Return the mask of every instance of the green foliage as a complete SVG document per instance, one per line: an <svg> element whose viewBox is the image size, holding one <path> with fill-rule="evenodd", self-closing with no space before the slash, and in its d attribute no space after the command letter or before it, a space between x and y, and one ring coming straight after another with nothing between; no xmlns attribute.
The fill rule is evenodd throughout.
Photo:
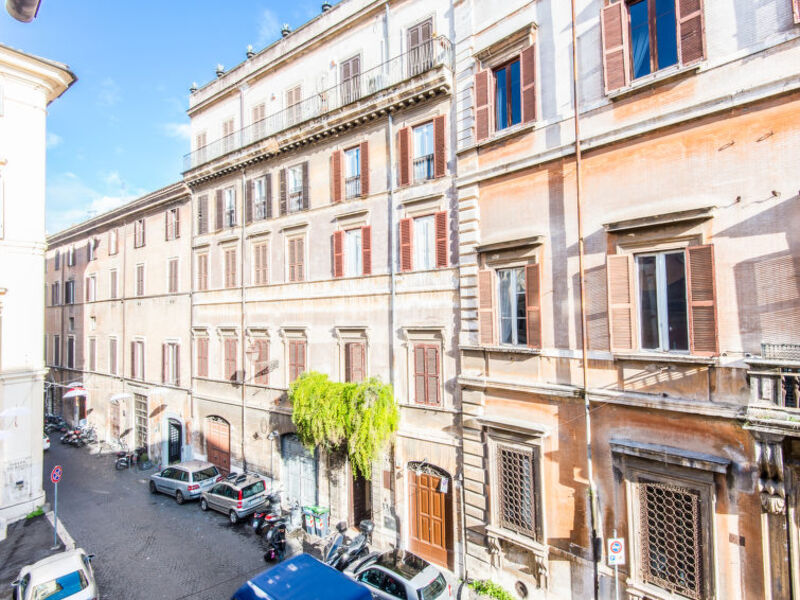
<svg viewBox="0 0 800 600"><path fill-rule="evenodd" d="M292 418L302 443L309 448L320 446L329 451L345 448L355 473L369 478L371 474L371 464L379 455L381 449L398 427L399 412L394 400L392 387L373 377L361 383L342 383L330 381L326 375L315 372L307 372L300 376L289 388L289 397L293 406Z"/></svg>
<svg viewBox="0 0 800 600"><path fill-rule="evenodd" d="M37 506L37 508L26 516L27 519L32 519L32 518L40 516L44 514L44 511L42 506Z"/></svg>
<svg viewBox="0 0 800 600"><path fill-rule="evenodd" d="M474 580L469 583L468 586L475 591L480 594L487 596L496 600L514 600L514 598L509 592L499 585L489 580Z"/></svg>

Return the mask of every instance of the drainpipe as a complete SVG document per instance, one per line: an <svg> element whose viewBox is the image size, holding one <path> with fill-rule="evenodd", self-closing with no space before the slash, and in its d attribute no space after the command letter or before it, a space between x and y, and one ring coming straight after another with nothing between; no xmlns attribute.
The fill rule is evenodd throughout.
<svg viewBox="0 0 800 600"><path fill-rule="evenodd" d="M593 598L599 599L599 562L601 555L600 539L598 535L597 493L593 475L592 439L591 428L591 412L588 394L588 383L587 360L588 348L586 314L585 287L584 244L582 213L582 162L580 128L578 77L578 61L575 0L571 0L571 16L573 83L575 147L576 167L576 212L578 235L579 281L582 352L581 359L582 382L580 392L584 401L585 417L587 474L589 485L591 540L593 571Z"/></svg>
<svg viewBox="0 0 800 600"><path fill-rule="evenodd" d="M390 383L395 391L395 372L394 323L396 294L396 275L394 231L394 215L393 196L395 187L394 166L395 162L394 155L393 116L389 111L387 127L389 156L388 157L387 179L388 191L388 234L387 238L389 246L390 272L389 342L389 373ZM387 57L389 54L389 6L388 1L385 5L384 35Z"/></svg>
<svg viewBox="0 0 800 600"><path fill-rule="evenodd" d="M190 323L188 339L190 363L189 368L189 379L188 383L189 387L190 416L194 429L198 427L199 422L197 418L194 395L195 360L196 362L195 347L193 342L194 326L194 301L193 292L195 283L194 279L195 275L195 255L193 247L195 232L194 204L193 203L193 189L189 187L189 212L190 230L189 243L190 262L189 285L189 317ZM193 442L189 444L192 459L194 459L194 445Z"/></svg>
<svg viewBox="0 0 800 600"><path fill-rule="evenodd" d="M119 353L121 360L121 369L119 364L117 365L118 371L118 375L122 384L122 394L126 394L125 361L125 349L128 345L126 327L126 279L127 251L125 241L127 235L123 235L122 248L122 261L121 278L118 278L118 287L117 291L121 308L122 316L122 320L121 347ZM128 406L127 399L123 396L120 400L121 408ZM134 413L133 407L136 405L131 397L129 416ZM126 428L125 423L121 423L119 433L121 434ZM127 222L123 221L122 228L125 234L127 229ZM118 253L120 245L119 231L117 234L117 247ZM120 414L120 422L124 418ZM119 282L121 281L121 294L120 289Z"/></svg>
<svg viewBox="0 0 800 600"><path fill-rule="evenodd" d="M241 391L242 412L241 417L241 447L243 471L247 473L247 462L245 452L246 428L246 370L245 325L245 301L246 303L244 282L245 276L245 264L246 208L245 204L247 200L246 196L247 190L246 172L243 168L241 172L242 187L241 222L240 259L240 299L241 303L240 308L240 327L241 351L242 379L240 383Z"/></svg>

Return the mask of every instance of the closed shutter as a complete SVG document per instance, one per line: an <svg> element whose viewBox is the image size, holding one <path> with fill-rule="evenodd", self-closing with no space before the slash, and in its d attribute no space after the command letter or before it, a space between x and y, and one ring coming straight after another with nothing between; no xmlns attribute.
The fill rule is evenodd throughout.
<svg viewBox="0 0 800 600"><path fill-rule="evenodd" d="M335 231L332 236L333 252L333 271L334 277L343 277L344 269L343 263L344 259L343 254L343 243L344 231Z"/></svg>
<svg viewBox="0 0 800 600"><path fill-rule="evenodd" d="M265 178L266 209L266 218L271 219L273 215L272 208L272 192L271 177L271 173L268 173Z"/></svg>
<svg viewBox="0 0 800 600"><path fill-rule="evenodd" d="M218 231L223 228L223 217L224 209L223 190L216 190L216 211L215 230Z"/></svg>
<svg viewBox="0 0 800 600"><path fill-rule="evenodd" d="M629 255L608 255L607 260L609 322L611 351L629 350L633 349L635 342L635 335L633 285L633 257Z"/></svg>
<svg viewBox="0 0 800 600"><path fill-rule="evenodd" d="M260 245L255 245L253 248L253 267L254 271L253 275L253 283L257 285L261 284L261 258Z"/></svg>
<svg viewBox="0 0 800 600"><path fill-rule="evenodd" d="M340 203L342 200L342 188L343 184L342 179L342 150L335 150L331 156L331 201L334 203Z"/></svg>
<svg viewBox="0 0 800 600"><path fill-rule="evenodd" d="M268 340L259 340L257 343L258 354L256 372L256 382L267 385L269 381L268 365L269 361L269 344Z"/></svg>
<svg viewBox="0 0 800 600"><path fill-rule="evenodd" d="M398 136L398 186L407 186L410 182L410 158L409 135L409 127L399 129Z"/></svg>
<svg viewBox="0 0 800 600"><path fill-rule="evenodd" d="M304 281L304 238L299 238L295 240L296 246L296 281Z"/></svg>
<svg viewBox="0 0 800 600"><path fill-rule="evenodd" d="M426 380L425 373L425 346L421 345L414 346L414 378L415 402L422 404L426 403L425 400Z"/></svg>
<svg viewBox="0 0 800 600"><path fill-rule="evenodd" d="M478 279L479 311L478 309L480 345L492 345L494 342L494 311L493 307L494 281L492 270L479 270Z"/></svg>
<svg viewBox="0 0 800 600"><path fill-rule="evenodd" d="M167 383L168 366L167 362L168 358L168 348L167 344L162 344L162 368L161 379L162 383Z"/></svg>
<svg viewBox="0 0 800 600"><path fill-rule="evenodd" d="M174 359L174 386L180 386L180 345L176 344L175 346Z"/></svg>
<svg viewBox="0 0 800 600"><path fill-rule="evenodd" d="M705 54L704 26L703 13L703 0L677 0L676 5L677 13L676 17L678 25L679 56L683 65L688 65L703 59Z"/></svg>
<svg viewBox="0 0 800 600"><path fill-rule="evenodd" d="M796 24L800 24L800 0L794 0L793 5L794 21Z"/></svg>
<svg viewBox="0 0 800 600"><path fill-rule="evenodd" d="M176 239L180 237L180 208L176 208L173 210L174 220L174 225L173 223L174 231L174 238Z"/></svg>
<svg viewBox="0 0 800 600"><path fill-rule="evenodd" d="M110 274L110 295L111 299L116 299L118 294L117 285L117 270L112 270Z"/></svg>
<svg viewBox="0 0 800 600"><path fill-rule="evenodd" d="M411 271L413 267L412 256L412 218L400 219L399 225L400 235L399 234L400 248L400 271Z"/></svg>
<svg viewBox="0 0 800 600"><path fill-rule="evenodd" d="M626 86L629 82L629 45L628 41L626 5L621 0L603 8L601 22L605 92L608 93Z"/></svg>
<svg viewBox="0 0 800 600"><path fill-rule="evenodd" d="M361 196L365 197L369 195L369 155L368 142L363 140L360 145L360 149L359 153L360 159L360 172Z"/></svg>
<svg viewBox="0 0 800 600"><path fill-rule="evenodd" d="M361 228L362 238L362 275L372 275L371 240L371 226L365 226Z"/></svg>
<svg viewBox="0 0 800 600"><path fill-rule="evenodd" d="M136 342L131 342L130 346L131 348L131 377L136 380L137 377L137 365L136 346ZM69 344L68 349L69 351Z"/></svg>
<svg viewBox="0 0 800 600"><path fill-rule="evenodd" d="M425 352L426 388L426 403L430 405L440 405L439 394L439 348L432 346L425 347Z"/></svg>
<svg viewBox="0 0 800 600"><path fill-rule="evenodd" d="M225 378L230 381L234 381L236 377L236 365L237 343L237 339L225 339Z"/></svg>
<svg viewBox="0 0 800 600"><path fill-rule="evenodd" d="M254 185L254 180L251 179L246 182L245 189L245 220L246 224L252 223L253 219L253 207Z"/></svg>
<svg viewBox="0 0 800 600"><path fill-rule="evenodd" d="M172 238L172 227L171 223L170 210L165 211L165 241L170 241ZM90 258L91 256L91 250L90 252Z"/></svg>
<svg viewBox="0 0 800 600"><path fill-rule="evenodd" d="M490 129L489 127L492 114L491 112L490 77L490 70L479 70L475 77L475 108L476 130L476 137L478 142L482 141L489 137Z"/></svg>
<svg viewBox="0 0 800 600"><path fill-rule="evenodd" d="M117 375L117 339L111 338L109 344L109 373L113 375Z"/></svg>
<svg viewBox="0 0 800 600"><path fill-rule="evenodd" d="M716 309L715 277L713 245L704 245L687 248L688 282L689 322L692 354L705 355L718 355L718 339Z"/></svg>
<svg viewBox="0 0 800 600"><path fill-rule="evenodd" d="M538 263L526 266L526 313L527 335L527 343L529 347L540 349L542 347L541 314L540 266Z"/></svg>
<svg viewBox="0 0 800 600"><path fill-rule="evenodd" d="M534 122L536 115L535 80L535 45L532 45L522 51L520 56L521 78L522 112L522 119L523 123Z"/></svg>
<svg viewBox="0 0 800 600"><path fill-rule="evenodd" d="M309 186L309 182L308 163L307 161L302 164L302 209L306 211L309 207L310 201L309 195L310 191Z"/></svg>
<svg viewBox="0 0 800 600"><path fill-rule="evenodd" d="M142 218L140 222L141 224L141 246L145 246L146 244L146 221Z"/></svg>
<svg viewBox="0 0 800 600"><path fill-rule="evenodd" d="M208 338L197 338L197 359L198 363L197 368L198 372L198 376L204 377L208 377Z"/></svg>
<svg viewBox="0 0 800 600"><path fill-rule="evenodd" d="M208 232L208 198L205 194L198 199L198 234L204 234Z"/></svg>
<svg viewBox="0 0 800 600"><path fill-rule="evenodd" d="M444 176L446 172L446 155L445 132L445 115L440 115L433 118L434 148L434 177L438 178Z"/></svg>
<svg viewBox="0 0 800 600"><path fill-rule="evenodd" d="M435 213L435 246L436 268L447 267L448 263L447 248L448 237L447 233L447 215L446 211L443 211Z"/></svg>
<svg viewBox="0 0 800 600"><path fill-rule="evenodd" d="M279 214L282 216L287 214L287 193L286 168L280 170L279 175Z"/></svg>

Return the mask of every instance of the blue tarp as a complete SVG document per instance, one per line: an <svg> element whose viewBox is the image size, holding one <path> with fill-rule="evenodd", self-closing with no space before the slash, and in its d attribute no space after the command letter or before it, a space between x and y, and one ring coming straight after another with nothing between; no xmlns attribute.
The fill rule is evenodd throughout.
<svg viewBox="0 0 800 600"><path fill-rule="evenodd" d="M304 553L283 562L251 579L238 589L230 600L371 600L371 594L367 588L357 583L338 571L324 564L313 557Z"/></svg>

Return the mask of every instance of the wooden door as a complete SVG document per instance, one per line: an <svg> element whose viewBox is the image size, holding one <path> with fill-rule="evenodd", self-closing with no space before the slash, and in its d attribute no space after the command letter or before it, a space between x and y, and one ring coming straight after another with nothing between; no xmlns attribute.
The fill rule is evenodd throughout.
<svg viewBox="0 0 800 600"><path fill-rule="evenodd" d="M447 495L438 491L441 478L430 474L422 474L418 475L413 471L408 471L409 477L410 505L410 550L428 561L448 567L448 558Z"/></svg>
<svg viewBox="0 0 800 600"><path fill-rule="evenodd" d="M207 452L208 461L217 466L218 469L225 474L229 473L230 469L230 427L228 423L223 421L207 419L206 424L206 430Z"/></svg>

